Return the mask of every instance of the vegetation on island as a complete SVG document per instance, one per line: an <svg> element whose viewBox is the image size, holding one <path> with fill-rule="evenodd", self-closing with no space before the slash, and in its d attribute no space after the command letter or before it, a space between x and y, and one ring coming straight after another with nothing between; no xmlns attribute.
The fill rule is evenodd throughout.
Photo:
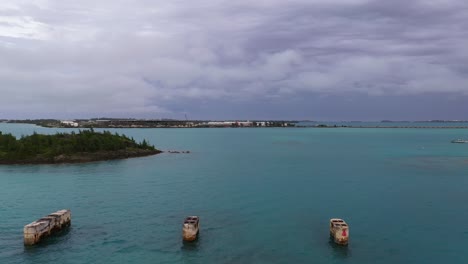
<svg viewBox="0 0 468 264"><path fill-rule="evenodd" d="M140 143L136 142L133 138L129 138L125 135L113 134L110 131L96 132L92 129L90 130L80 130L79 132L63 133L58 133L54 135L45 135L34 133L28 136L22 136L19 140L11 134L3 134L0 130L0 164L29 164L52 163L65 163L84 162L125 158L152 155L162 152L144 140Z"/></svg>

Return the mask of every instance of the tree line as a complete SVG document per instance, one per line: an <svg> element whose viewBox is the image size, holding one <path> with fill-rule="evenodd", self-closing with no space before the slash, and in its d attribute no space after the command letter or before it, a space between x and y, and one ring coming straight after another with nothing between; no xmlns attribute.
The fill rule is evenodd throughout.
<svg viewBox="0 0 468 264"><path fill-rule="evenodd" d="M142 149L155 150L154 146L150 145L145 139L140 143L136 142L133 138L129 138L125 135L113 134L110 131L96 132L92 130L80 130L77 134L76 132L66 133L57 133L54 135L45 135L34 133L28 136L22 136L18 139L11 134L3 134L0 130L0 160L22 160L39 157L46 158L50 158L64 154L70 154L88 152L111 151L131 149Z"/></svg>

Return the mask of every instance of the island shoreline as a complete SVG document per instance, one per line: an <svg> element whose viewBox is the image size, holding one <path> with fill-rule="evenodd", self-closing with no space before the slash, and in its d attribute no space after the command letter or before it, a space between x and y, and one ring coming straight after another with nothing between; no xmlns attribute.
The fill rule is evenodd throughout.
<svg viewBox="0 0 468 264"><path fill-rule="evenodd" d="M91 162L123 159L155 155L163 152L150 144L145 140L139 143L125 135L113 134L108 131L96 132L92 129L90 130L81 130L77 133L73 131L70 133L57 133L54 135L43 135L35 133L28 136L23 136L19 139L11 134L3 134L0 130L0 165L19 165L42 164L84 163Z"/></svg>
<svg viewBox="0 0 468 264"><path fill-rule="evenodd" d="M91 153L83 152L85 153L78 153L71 155L64 155L64 154L54 157L53 160L49 159L42 159L38 158L26 160L20 160L12 161L0 160L0 166L3 165L47 165L70 164L75 164L96 162L117 160L121 160L133 158L144 157L151 156L163 153L163 151L157 150L120 150L116 151L110 151Z"/></svg>

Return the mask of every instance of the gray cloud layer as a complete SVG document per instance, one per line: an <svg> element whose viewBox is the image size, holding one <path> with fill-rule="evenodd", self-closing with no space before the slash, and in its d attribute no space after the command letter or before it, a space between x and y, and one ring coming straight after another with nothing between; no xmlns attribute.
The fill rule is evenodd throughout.
<svg viewBox="0 0 468 264"><path fill-rule="evenodd" d="M125 116L176 116L204 104L216 104L237 106L257 101L270 102L272 109L277 101L294 103L295 98L311 98L335 96L363 95L369 98L422 95L433 94L448 100L459 97L468 98L468 5L465 1L437 0L403 1L326 0L260 1L169 1L131 0L75 1L49 0L23 1L3 0L0 9L0 113L58 113L83 116L101 114ZM224 117L218 113L211 115L205 114L201 118Z"/></svg>

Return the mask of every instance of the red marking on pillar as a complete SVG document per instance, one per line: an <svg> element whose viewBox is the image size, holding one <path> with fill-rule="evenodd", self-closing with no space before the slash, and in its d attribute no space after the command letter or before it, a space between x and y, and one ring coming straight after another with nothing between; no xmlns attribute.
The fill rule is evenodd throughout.
<svg viewBox="0 0 468 264"><path fill-rule="evenodd" d="M345 237L347 236L347 231L346 233L347 229L343 229L342 232L342 236Z"/></svg>

